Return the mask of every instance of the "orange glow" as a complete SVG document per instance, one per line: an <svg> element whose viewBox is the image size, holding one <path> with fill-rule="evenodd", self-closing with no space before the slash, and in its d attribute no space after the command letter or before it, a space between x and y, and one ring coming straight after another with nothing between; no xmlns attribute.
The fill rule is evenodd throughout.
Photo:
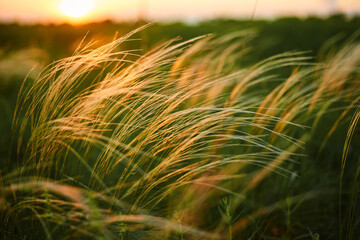
<svg viewBox="0 0 360 240"><path fill-rule="evenodd" d="M323 16L336 12L342 12L351 15L355 15L360 13L360 0L304 0L300 1L278 0L257 0L257 6L255 0L174 0L171 1L167 0L36 0L32 1L28 0L0 0L0 22L43 23L60 23L64 22L75 23L84 23L94 21L112 20L117 21L137 20L141 16L150 21L175 20L195 21L200 20L220 17L231 18L242 18L251 17L253 13L255 18L273 18L279 16L287 16L291 15L300 16L314 15Z"/></svg>
<svg viewBox="0 0 360 240"><path fill-rule="evenodd" d="M91 11L94 7L94 1L92 0L64 0L60 2L59 7L60 11L67 16L71 17L76 18L82 17L90 13Z"/></svg>

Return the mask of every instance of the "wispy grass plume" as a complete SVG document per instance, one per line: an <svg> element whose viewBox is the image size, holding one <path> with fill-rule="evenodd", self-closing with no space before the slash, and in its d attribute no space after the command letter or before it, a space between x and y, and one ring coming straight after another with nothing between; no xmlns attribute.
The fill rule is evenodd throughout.
<svg viewBox="0 0 360 240"><path fill-rule="evenodd" d="M251 52L244 46L244 40L249 41L249 33L242 32L222 37L204 36L184 42L169 41L143 55L133 50L119 50L122 43L129 40L139 29L108 44L95 49L89 44L72 56L51 64L32 82L24 82L19 97L13 123L19 164L18 176L7 177L1 188L3 209L9 209L9 216L28 208L38 218L46 236L50 238L60 232L67 238L83 236L93 238L101 236L110 239L155 238L164 239L174 236L197 239L215 239L223 236L236 237L256 218L269 214L285 201L280 198L258 201L256 189L275 172L286 182L297 175L289 166L300 165L304 147L311 139L323 116L334 110L334 122L327 126L322 140L326 142L359 103L360 92L358 67L360 46L356 44L349 45L326 63L311 63L305 53L291 52L277 55L252 66L243 67L240 60ZM231 205L227 209L225 222L214 213L224 197L232 197ZM318 190L293 194L293 203L311 200L317 196ZM24 220L16 217L11 220L17 222ZM242 206L248 207L240 214Z"/></svg>

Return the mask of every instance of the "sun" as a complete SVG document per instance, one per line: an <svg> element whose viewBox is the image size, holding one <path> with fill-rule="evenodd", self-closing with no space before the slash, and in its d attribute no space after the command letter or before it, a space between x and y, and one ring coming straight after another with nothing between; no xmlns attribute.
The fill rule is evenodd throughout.
<svg viewBox="0 0 360 240"><path fill-rule="evenodd" d="M62 0L59 5L59 7L62 13L70 17L77 18L82 17L88 14L94 7L94 0Z"/></svg>

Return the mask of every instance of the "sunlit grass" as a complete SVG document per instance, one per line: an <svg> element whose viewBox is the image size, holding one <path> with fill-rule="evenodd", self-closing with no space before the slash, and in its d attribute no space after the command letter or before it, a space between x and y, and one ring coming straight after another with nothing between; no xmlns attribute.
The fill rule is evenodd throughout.
<svg viewBox="0 0 360 240"><path fill-rule="evenodd" d="M271 180L271 176L280 175L283 183L295 181L298 176L287 166L300 164L305 157L302 150L313 137L318 128L324 133L319 153L343 121L349 120L360 99L359 72L360 44L349 43L340 52L321 63L313 63L306 53L291 52L277 55L249 67L240 66L241 58L251 51L247 48L251 32L241 32L221 37L205 36L185 42L169 41L143 55L137 50L118 50L122 43L129 40L139 29L100 48L92 49L92 43L80 47L73 56L57 61L46 68L33 82L25 81L19 95L13 124L19 167L15 174L3 174L0 201L2 211L6 212L5 223L7 230L22 223L40 224L46 237L66 239L81 237L116 239L150 238L167 239L177 235L181 239L199 239L234 238L243 234L250 225L279 208L286 209L318 197L323 192L316 190L296 193L285 199L278 197L270 203L257 198L259 185ZM326 126L320 126L321 118L331 112L333 121ZM358 117L354 118L346 143L348 147ZM349 148L345 147L343 161L344 166ZM285 234L291 234L289 222Z"/></svg>

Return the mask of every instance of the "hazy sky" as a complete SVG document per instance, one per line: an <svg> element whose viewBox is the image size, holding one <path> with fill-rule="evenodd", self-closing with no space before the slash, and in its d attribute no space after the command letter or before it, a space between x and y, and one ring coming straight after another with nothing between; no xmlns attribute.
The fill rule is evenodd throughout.
<svg viewBox="0 0 360 240"><path fill-rule="evenodd" d="M76 19L65 16L59 9L59 5L62 0L0 0L0 21L37 22L59 22L68 21L75 22L101 20L107 19L120 20L131 20L137 18L139 11L144 13L147 18L153 20L173 20L177 19L190 21L207 18L218 17L250 17L256 5L255 13L255 17L271 17L289 15L325 15L331 12L338 11L344 12L352 14L356 13L360 14L360 0L264 0L161 0L81 0L84 1L94 1L94 9L88 14L83 17ZM71 0L75 2L79 0Z"/></svg>

